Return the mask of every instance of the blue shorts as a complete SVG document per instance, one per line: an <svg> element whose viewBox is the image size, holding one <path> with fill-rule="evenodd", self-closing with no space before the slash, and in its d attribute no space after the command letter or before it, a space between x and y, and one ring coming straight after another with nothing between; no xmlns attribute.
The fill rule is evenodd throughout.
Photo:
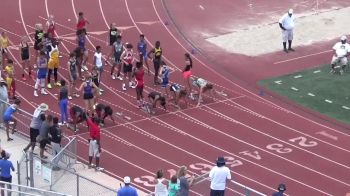
<svg viewBox="0 0 350 196"><path fill-rule="evenodd" d="M167 79L163 79L161 84L161 88L162 87L164 88L168 86L169 82L169 80Z"/></svg>
<svg viewBox="0 0 350 196"><path fill-rule="evenodd" d="M47 70L41 70L39 69L37 73L37 78L40 79L45 79L47 75Z"/></svg>
<svg viewBox="0 0 350 196"><path fill-rule="evenodd" d="M6 123L12 120L12 118L13 120L12 115L4 115L3 118L4 122Z"/></svg>

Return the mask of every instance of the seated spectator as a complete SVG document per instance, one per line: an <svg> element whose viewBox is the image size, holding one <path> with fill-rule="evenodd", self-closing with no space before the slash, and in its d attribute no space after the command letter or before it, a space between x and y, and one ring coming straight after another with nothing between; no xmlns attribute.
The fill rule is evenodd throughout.
<svg viewBox="0 0 350 196"><path fill-rule="evenodd" d="M138 196L138 194L135 188L130 185L131 181L130 177L129 176L125 176L124 178L124 182L125 186L118 190L117 195L118 196Z"/></svg>
<svg viewBox="0 0 350 196"><path fill-rule="evenodd" d="M96 113L98 118L99 119L102 126L104 126L105 122L104 121L105 118L109 116L111 120L112 120L114 124L115 122L115 121L113 117L113 109L109 106L102 104L97 104L95 110Z"/></svg>
<svg viewBox="0 0 350 196"><path fill-rule="evenodd" d="M209 83L207 80L200 78L192 78L192 84L194 88L198 89L198 101L197 106L199 106L202 101L202 97L205 92L209 91L212 97L214 97L214 91L213 84ZM191 92L190 97L190 98L194 100L193 94Z"/></svg>
<svg viewBox="0 0 350 196"><path fill-rule="evenodd" d="M284 191L286 191L286 186L283 184L279 184L278 189L277 187L278 192L273 193L272 196L283 196L284 195Z"/></svg>
<svg viewBox="0 0 350 196"><path fill-rule="evenodd" d="M70 112L70 116L72 120L70 123L73 125L73 130L74 132L78 131L77 127L77 123L78 124L84 121L85 119L86 121L86 116L84 111L83 110L83 109L78 106L72 106L70 109L69 114Z"/></svg>
<svg viewBox="0 0 350 196"><path fill-rule="evenodd" d="M348 61L347 57L350 53L350 46L347 42L347 40L346 36L342 36L341 39L341 41L337 43L333 46L334 54L332 58L331 65L331 73L335 73L336 72L335 68L338 66L341 66L340 74L342 74L343 73L345 68L348 63Z"/></svg>
<svg viewBox="0 0 350 196"><path fill-rule="evenodd" d="M168 196L168 191L167 186L165 181L167 180L163 178L164 173L163 175L163 170L159 170L158 172L157 170L156 177L155 194L155 196Z"/></svg>
<svg viewBox="0 0 350 196"><path fill-rule="evenodd" d="M7 183L12 183L12 179L11 170L14 171L15 171L14 167L11 161L8 160L9 158L8 154L3 150L1 151L0 168L0 181L9 182ZM1 189L1 195L5 195L4 190L5 189ZM5 188L4 184L0 183L0 187L3 188ZM12 189L11 185L9 185L8 184L7 189ZM6 194L9 195L11 195L11 193Z"/></svg>

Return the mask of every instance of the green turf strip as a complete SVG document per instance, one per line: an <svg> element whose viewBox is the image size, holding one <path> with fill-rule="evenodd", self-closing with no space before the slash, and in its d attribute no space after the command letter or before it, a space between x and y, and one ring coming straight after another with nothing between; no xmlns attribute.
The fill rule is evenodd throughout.
<svg viewBox="0 0 350 196"><path fill-rule="evenodd" d="M266 88L292 100L300 104L340 121L350 124L350 111L341 107L346 106L350 108L350 71L348 70L343 75L331 74L329 73L330 69L330 65L325 65L320 67L279 77L261 81L258 84ZM333 101L331 103L327 103L325 99ZM293 87L299 90L298 91L290 89ZM308 93L314 94L316 96L309 96ZM320 72L316 73L313 72L318 70L322 70ZM293 78L299 75L303 76L298 78ZM281 80L281 84L274 83Z"/></svg>

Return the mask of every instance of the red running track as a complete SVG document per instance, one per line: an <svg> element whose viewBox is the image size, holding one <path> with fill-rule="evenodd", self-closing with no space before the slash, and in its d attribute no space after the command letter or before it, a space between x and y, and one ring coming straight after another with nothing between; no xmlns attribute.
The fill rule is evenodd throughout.
<svg viewBox="0 0 350 196"><path fill-rule="evenodd" d="M230 67L228 62L223 62L222 67L211 63L211 59L196 53L194 57L194 74L207 79L215 84L215 88L219 91L223 90L228 96L215 99L205 97L205 104L196 108L192 102L189 108L178 111L173 108L167 113L160 110L156 115L151 117L135 108L135 90L121 91L121 82L110 79L107 66L102 87L106 90L99 102L111 104L115 111L121 112L132 119L119 118L114 126L110 120L102 131L102 140L103 154L101 163L107 173L120 179L126 175L130 175L136 187L147 192L153 191L153 178L155 170L162 168L168 171L167 178L182 165L189 166L189 175L208 172L219 154L225 156L235 180L269 195L280 182L287 183L288 195L344 195L350 188L350 136L347 127L332 121L325 121L313 114L308 113L272 97L260 97L255 94L257 90L236 79L232 79L227 73L234 73L240 64ZM2 1L9 11L0 13L1 29L7 31L13 44L18 44L21 36L33 32L33 25L38 22L45 23L48 14L54 14L58 35L64 38L59 50L63 55L61 62L60 77L67 78L66 62L68 53L75 48L74 33L76 13L82 10L91 23L88 27L89 35L88 49L91 55L95 45L102 45L104 55L110 50L106 45L108 23L115 22L123 29L123 39L134 44L138 41L138 36L141 32L146 35L149 47L157 40L161 41L166 60L174 70L170 77L172 81L182 84L181 70L183 65L183 53L193 48L177 31L169 16L160 0L98 0L87 3L83 0L46 1L38 0ZM51 112L58 112L56 89L50 90L51 94L45 97L34 98L33 93L34 81L21 82L19 75L17 80L19 95L24 101L23 108L28 111L32 111L36 105L42 102L50 103ZM264 67L257 60L265 59L264 63L270 64L284 59L277 53L254 59L232 55L239 60L243 58L245 63ZM83 131L78 135L79 143L79 155L84 161L87 153L87 133ZM205 183L192 188L192 195L208 195L209 185ZM228 184L228 195L237 195L237 189L233 185ZM146 91L162 91L159 87L148 85ZM14 59L19 61L19 50L11 50ZM302 49L295 56L308 54L310 50ZM69 103L82 105L81 99L74 99ZM146 84L151 84L153 76L146 76ZM16 70L20 70L20 64L16 63ZM310 56L306 62L313 62ZM175 8L170 3L167 8ZM71 131L65 130L66 134L70 135Z"/></svg>

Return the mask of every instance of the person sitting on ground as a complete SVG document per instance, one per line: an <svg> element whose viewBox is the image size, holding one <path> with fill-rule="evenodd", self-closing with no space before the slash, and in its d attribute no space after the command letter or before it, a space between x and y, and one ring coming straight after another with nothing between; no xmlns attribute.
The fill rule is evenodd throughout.
<svg viewBox="0 0 350 196"><path fill-rule="evenodd" d="M70 123L73 125L73 130L74 132L78 131L77 124L81 123L82 121L86 120L86 116L84 111L83 110L83 109L78 106L72 106L70 109L70 116L72 120Z"/></svg>
<svg viewBox="0 0 350 196"><path fill-rule="evenodd" d="M135 188L130 185L131 181L130 177L129 176L125 176L123 180L125 185L125 186L119 189L117 193L117 196L138 196L138 194Z"/></svg>
<svg viewBox="0 0 350 196"><path fill-rule="evenodd" d="M17 110L20 105L21 101L18 99L17 99L13 102L15 103L11 105L6 109L4 114L3 115L3 119L6 131L8 141L12 141L14 139L10 138L9 134L10 122L13 122L12 129L12 134L14 134L16 127L17 121L14 117L13 119L13 115Z"/></svg>
<svg viewBox="0 0 350 196"><path fill-rule="evenodd" d="M166 101L165 97L160 94L161 93L155 92L154 91L149 93L148 98L150 102L151 104L152 102L152 109L149 110L152 110L148 112L151 112L153 115L155 112L154 110L156 107L158 101L162 107L166 110Z"/></svg>
<svg viewBox="0 0 350 196"><path fill-rule="evenodd" d="M46 145L50 143L48 134L49 132L50 127L52 126L53 116L51 115L47 115L45 120L42 124L39 131L39 136L38 134L37 140L40 144L40 157L43 159L47 159L48 157L44 155L44 152Z"/></svg>
<svg viewBox="0 0 350 196"><path fill-rule="evenodd" d="M202 101L202 97L205 92L209 91L212 97L214 97L214 91L213 84L210 83L206 80L202 78L192 78L192 84L197 90L198 88L198 101L197 106L199 106ZM194 98L192 92L189 97L193 100Z"/></svg>
<svg viewBox="0 0 350 196"><path fill-rule="evenodd" d="M104 126L105 122L104 121L105 118L109 116L111 120L112 120L114 124L115 122L115 121L113 117L113 110L110 106L102 104L97 104L95 110L95 111L97 115L97 117L100 121L101 126Z"/></svg>
<svg viewBox="0 0 350 196"><path fill-rule="evenodd" d="M284 184L279 184L278 189L277 187L278 192L273 193L272 196L283 196L284 195L284 191L286 191L286 185Z"/></svg>
<svg viewBox="0 0 350 196"><path fill-rule="evenodd" d="M187 108L188 103L186 98L187 92L185 89L181 89L180 85L176 84L172 84L169 90L171 95L172 93L173 97L172 99L174 99L175 105L176 107L180 108L179 105L180 100L183 100L185 103Z"/></svg>
<svg viewBox="0 0 350 196"><path fill-rule="evenodd" d="M348 63L348 59L346 58L349 56L350 52L350 46L347 42L347 40L346 36L342 36L341 39L341 41L337 43L333 46L334 54L332 58L331 65L331 73L335 73L336 64L340 63L341 68L340 73L341 74L343 73L345 68Z"/></svg>
<svg viewBox="0 0 350 196"><path fill-rule="evenodd" d="M6 150L2 150L1 152L0 167L0 181L11 183L12 183L12 180L11 169L14 173L15 169L11 161L8 160L9 158L8 154L4 151ZM5 195L4 189L5 187L6 186L2 183L0 183L1 191L1 195ZM9 186L8 184L7 189L11 190L12 188L10 184ZM11 195L8 191L8 194L6 195Z"/></svg>

